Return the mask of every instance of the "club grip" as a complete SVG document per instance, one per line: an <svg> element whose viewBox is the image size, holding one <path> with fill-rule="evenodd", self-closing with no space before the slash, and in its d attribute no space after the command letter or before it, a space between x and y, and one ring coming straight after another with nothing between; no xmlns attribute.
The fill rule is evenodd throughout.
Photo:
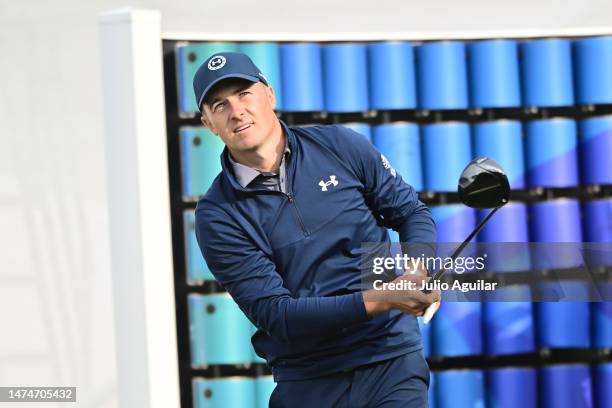
<svg viewBox="0 0 612 408"><path fill-rule="evenodd" d="M424 324L428 324L433 317L435 313L436 313L440 306L440 302L438 301L428 306L423 315L423 322Z"/></svg>

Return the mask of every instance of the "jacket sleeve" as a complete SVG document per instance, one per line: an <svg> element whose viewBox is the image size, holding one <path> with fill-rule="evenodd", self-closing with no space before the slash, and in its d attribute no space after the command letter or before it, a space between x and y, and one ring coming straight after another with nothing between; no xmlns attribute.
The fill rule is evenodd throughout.
<svg viewBox="0 0 612 408"><path fill-rule="evenodd" d="M271 259L251 240L236 221L219 209L196 209L196 238L209 268L217 280L229 293L245 314L256 326L275 338L284 341L307 336L334 332L352 324L369 320L360 292L345 295L328 297L307 297L293 298L288 289L283 286L283 281Z"/></svg>
<svg viewBox="0 0 612 408"><path fill-rule="evenodd" d="M347 158L363 183L365 200L377 219L381 224L398 232L404 253L412 257L433 257L436 249L436 230L434 221L427 206L419 200L416 192L412 186L406 183L385 156L380 153L373 145L362 136L347 127L338 126L342 141L342 147L348 154Z"/></svg>

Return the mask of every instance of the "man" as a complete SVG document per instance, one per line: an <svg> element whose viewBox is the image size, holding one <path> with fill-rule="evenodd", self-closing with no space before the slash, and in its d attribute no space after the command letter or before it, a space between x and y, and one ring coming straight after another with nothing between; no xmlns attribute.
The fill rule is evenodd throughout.
<svg viewBox="0 0 612 408"><path fill-rule="evenodd" d="M289 127L275 116L275 93L253 62L245 54L224 52L213 55L202 64L194 78L195 97L202 113L201 122L227 145L221 156L222 171L196 206L196 235L206 262L215 277L258 329L252 340L257 354L265 358L271 367L277 385L270 399L270 407L426 407L429 370L423 355L420 334L415 317L439 299L439 292L404 291L401 296L384 297L374 289L362 290L361 262L368 256L361 243L389 243L387 227L399 231L401 241L424 244L414 246L412 256L434 256L435 228L428 208L419 201L413 188L404 182L384 157L364 138L345 127L335 126ZM407 274L395 280L422 282L422 276Z"/></svg>

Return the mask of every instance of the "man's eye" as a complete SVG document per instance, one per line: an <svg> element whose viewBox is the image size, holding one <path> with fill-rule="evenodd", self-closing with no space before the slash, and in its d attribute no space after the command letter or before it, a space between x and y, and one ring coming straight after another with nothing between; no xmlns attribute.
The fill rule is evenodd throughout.
<svg viewBox="0 0 612 408"><path fill-rule="evenodd" d="M251 93L248 91L242 91L240 94L240 96L243 96L249 94Z"/></svg>
<svg viewBox="0 0 612 408"><path fill-rule="evenodd" d="M220 103L218 104L213 107L213 111L216 112L218 112L222 110L224 106L224 103Z"/></svg>

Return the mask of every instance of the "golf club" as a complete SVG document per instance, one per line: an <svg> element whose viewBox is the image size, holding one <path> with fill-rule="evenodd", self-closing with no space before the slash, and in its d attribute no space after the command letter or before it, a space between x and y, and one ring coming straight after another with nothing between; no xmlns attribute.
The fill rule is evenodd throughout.
<svg viewBox="0 0 612 408"><path fill-rule="evenodd" d="M458 191L460 199L462 203L472 208L482 209L489 208L494 208L489 213L478 225L452 254L450 257L453 261L462 252L467 245L501 207L508 203L510 196L510 186L506 175L499 164L493 160L487 157L482 157L473 160L467 165L461 174L458 184ZM428 324L440 305L439 301L430 305L425 311L423 317L424 324ZM446 273L446 269L442 268L435 273L428 281L440 279ZM430 293L431 290L424 289L423 293Z"/></svg>

